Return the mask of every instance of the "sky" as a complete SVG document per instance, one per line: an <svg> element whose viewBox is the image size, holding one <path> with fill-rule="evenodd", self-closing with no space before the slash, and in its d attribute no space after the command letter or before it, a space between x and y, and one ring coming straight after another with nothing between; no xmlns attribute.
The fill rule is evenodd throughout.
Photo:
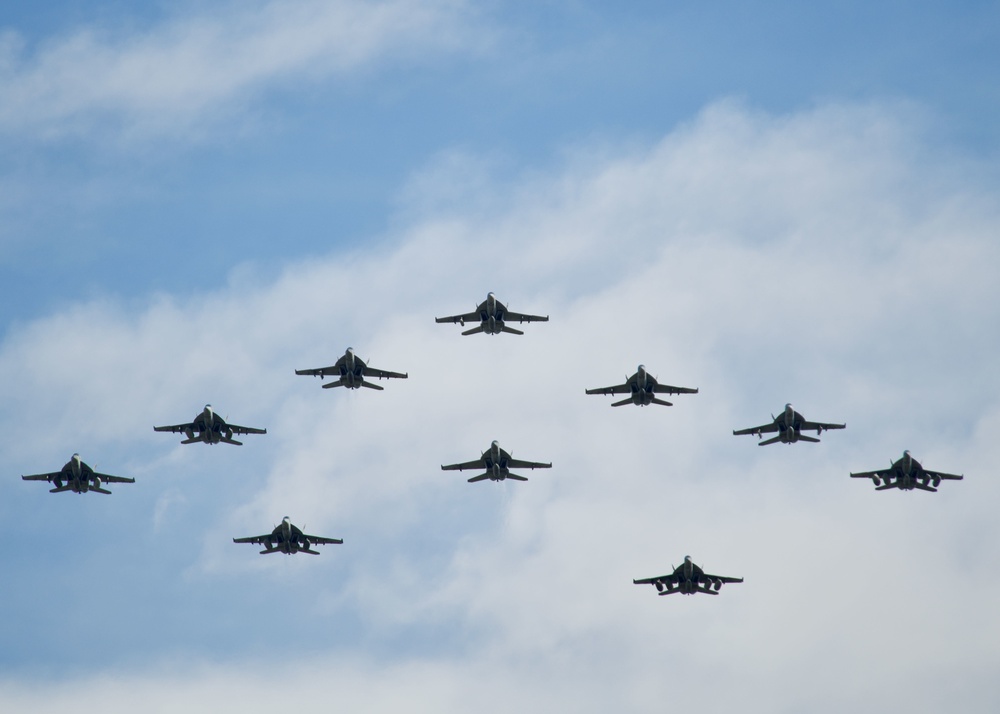
<svg viewBox="0 0 1000 714"><path fill-rule="evenodd" d="M1000 662L1000 525L996 517L1000 388L994 360L1000 346L1000 125L1000 9L993 3L665 3L394 1L134 3L8 3L0 18L0 439L8 476L0 482L1 590L0 709L57 712L330 710L375 712L642 711L664 707L757 712L997 711ZM431 318L472 310L491 290L513 310L551 316L520 335L468 336ZM350 345L374 367L410 373L381 392L326 390L293 370L331 365ZM848 473L886 467L907 448L928 468L966 475L935 493L879 491ZM191 420L207 401L232 422L268 429L239 447L188 445L151 427ZM619 383L642 363L663 383L700 388L667 406L613 408L584 389ZM767 423L789 401L809 419L848 424L820 442L761 447L731 430ZM525 482L472 483L439 465L473 459L495 439L518 458L554 463ZM687 555L712 573L746 578L715 596L661 598L630 580L666 574ZM136 478L101 494L53 493L18 476L57 470L77 451L97 471ZM285 516L312 534L345 539L314 556L262 556L231 538L267 533Z"/></svg>

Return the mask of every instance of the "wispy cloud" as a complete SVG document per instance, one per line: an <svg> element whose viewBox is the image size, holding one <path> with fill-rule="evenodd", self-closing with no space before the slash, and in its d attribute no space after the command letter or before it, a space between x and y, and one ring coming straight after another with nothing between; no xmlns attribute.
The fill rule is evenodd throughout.
<svg viewBox="0 0 1000 714"><path fill-rule="evenodd" d="M233 113L248 106L261 93L291 84L317 82L389 61L419 62L425 55L435 56L480 47L486 35L474 22L472 11L460 0L360 2L356 0L230 3L215 12L176 17L142 32L92 26L28 47L22 37L11 31L0 37L0 90L5 98L0 109L0 132L38 137L79 133L106 124L127 135L181 134L224 119L233 119Z"/></svg>

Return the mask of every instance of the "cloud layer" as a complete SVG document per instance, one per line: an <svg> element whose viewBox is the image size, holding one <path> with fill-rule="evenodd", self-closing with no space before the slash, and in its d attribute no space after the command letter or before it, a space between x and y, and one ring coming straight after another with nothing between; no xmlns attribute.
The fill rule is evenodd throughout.
<svg viewBox="0 0 1000 714"><path fill-rule="evenodd" d="M906 708L929 712L956 701L964 711L995 711L996 626L988 614L1000 591L991 466L1000 455L992 435L1000 424L995 371L998 255L995 187L984 187L956 160L932 154L898 106L831 106L776 118L722 102L648 148L572 154L562 172L495 183L486 166L472 183L448 174L476 172L475 158L446 157L408 190L410 220L363 252L289 265L277 280L259 284L248 270L211 295L155 296L138 312L110 302L86 304L12 332L0 350L0 371L20 377L3 385L5 451L22 472L58 467L78 443L136 475L135 490L118 489L102 517L136 537L179 584L173 592L227 647L194 633L183 636L129 611L91 627L125 644L55 689L9 681L0 690L3 705L64 711L72 691L112 712L139 698L206 711L237 700L249 712L322 702L350 710L464 711L645 709L663 705L780 711ZM269 434L238 449L178 446L149 427L191 417L206 400ZM551 323L528 326L525 337L463 337L430 318L469 309L491 289L516 310L551 314ZM350 344L374 366L411 373L381 393L332 393L291 370L330 364ZM846 475L886 464L907 448L929 467L967 474L938 493L879 493ZM229 539L264 532L286 513L318 534L346 538L317 559L262 559ZM555 463L523 484L469 484L439 464L472 458L495 438L522 457ZM849 424L817 445L759 447L730 430L763 423L788 400L809 418ZM620 382L640 361L667 383L701 388L668 408L614 408L583 389ZM666 573L688 553L715 573L746 577L716 598L659 598L629 580ZM27 512L53 501L21 482L4 486L11 506ZM70 564L66 579L77 588L89 573ZM122 548L111 538L97 548L109 560ZM207 606L220 602L228 611L209 625ZM117 631L145 626L142 641ZM493 196L477 202L464 185ZM170 603L151 598L170 621Z"/></svg>

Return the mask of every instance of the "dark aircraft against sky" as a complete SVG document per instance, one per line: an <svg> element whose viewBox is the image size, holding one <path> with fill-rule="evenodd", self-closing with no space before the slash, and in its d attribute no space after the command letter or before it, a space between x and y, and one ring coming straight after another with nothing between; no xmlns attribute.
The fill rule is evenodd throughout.
<svg viewBox="0 0 1000 714"><path fill-rule="evenodd" d="M305 375L318 376L322 379L326 376L335 376L338 380L322 385L324 389L339 387L345 387L349 389L356 389L362 387L383 391L383 387L366 380L365 377L383 379L397 378L402 379L408 378L408 374L388 371L368 367L366 363L356 356L353 348L348 347L344 355L332 366L314 369L295 370L295 375Z"/></svg>
<svg viewBox="0 0 1000 714"><path fill-rule="evenodd" d="M519 323L528 322L544 322L549 320L549 316L537 316L508 311L505 305L498 301L493 293L489 292L485 301L478 306L475 312L434 319L438 323L458 323L464 326L466 322L480 322L479 326L462 332L464 336L482 332L493 335L503 332L520 335L524 335L522 331L509 327L506 323L515 321Z"/></svg>
<svg viewBox="0 0 1000 714"><path fill-rule="evenodd" d="M527 478L510 472L511 468L526 468L530 469L543 468L551 468L552 464L513 459L509 453L499 447L498 441L494 440L488 450L482 454L480 458L467 462L440 466L444 470L473 470L486 469L483 473L468 479L470 483L488 479L496 481L501 481L508 478L521 481L527 481Z"/></svg>
<svg viewBox="0 0 1000 714"><path fill-rule="evenodd" d="M639 364L636 374L626 378L625 384L608 387L585 390L587 395L599 394L606 395L629 394L629 398L612 403L613 408L631 403L640 406L645 406L651 404L658 404L672 407L672 403L656 397L655 394L693 394L698 393L698 389L659 384L656 379L649 375L644 365Z"/></svg>
<svg viewBox="0 0 1000 714"><path fill-rule="evenodd" d="M933 471L925 469L910 455L910 450L905 450L901 458L892 463L890 467L886 469L855 473L849 474L853 478L871 478L877 490L886 490L896 488L903 490L919 489L935 493L942 480L962 480L964 475L956 475Z"/></svg>
<svg viewBox="0 0 1000 714"><path fill-rule="evenodd" d="M80 459L79 454L74 453L69 461L57 472L24 476L23 474L22 479L28 481L47 481L53 483L55 487L49 490L53 493L65 491L72 491L76 493L84 493L91 491L111 495L110 491L101 486L106 483L135 483L134 479L98 473Z"/></svg>
<svg viewBox="0 0 1000 714"><path fill-rule="evenodd" d="M759 442L759 446L780 442L790 444L798 441L819 442L818 438L800 434L804 430L815 430L818 436L823 430L840 429L846 428L846 424L837 424L806 421L800 413L796 412L789 402L777 417L772 416L773 422L765 425L733 431L733 435L742 435L755 434L760 438L763 433L772 433L777 432L777 436Z"/></svg>
<svg viewBox="0 0 1000 714"><path fill-rule="evenodd" d="M698 566L693 563L690 556L685 556L683 564L673 570L671 574L649 578L632 580L634 584L653 584L661 596L679 593L690 595L699 592L716 596L724 583L742 583L744 578L737 578L707 574Z"/></svg>
<svg viewBox="0 0 1000 714"><path fill-rule="evenodd" d="M187 437L180 443L187 444L201 442L213 445L221 442L241 446L242 442L233 439L233 435L260 434L267 434L266 429L262 429L229 424L215 412L210 404L206 404L202 412L195 417L191 422L169 426L154 426L154 431L160 432L183 433Z"/></svg>
<svg viewBox="0 0 1000 714"><path fill-rule="evenodd" d="M290 522L290 518L286 516L278 526L269 534L251 537L233 539L234 543L252 543L266 546L264 550L260 551L260 554L278 553L291 554L301 552L318 555L320 552L310 549L313 545L336 544L342 544L343 540L304 534L301 530Z"/></svg>

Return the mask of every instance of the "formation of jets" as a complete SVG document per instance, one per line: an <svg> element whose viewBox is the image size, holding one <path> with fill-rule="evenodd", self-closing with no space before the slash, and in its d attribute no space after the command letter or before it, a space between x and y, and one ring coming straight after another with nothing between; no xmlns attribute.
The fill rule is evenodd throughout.
<svg viewBox="0 0 1000 714"><path fill-rule="evenodd" d="M964 476L926 470L906 451L890 468L849 474L853 478L871 478L877 490L894 489L936 491L942 480L961 480ZM546 322L549 317L511 312L491 291L473 312L434 319L438 323L479 324L461 333L467 335L479 333L524 335L523 331L511 327L509 323ZM333 378L322 388L385 389L370 379L407 379L409 374L371 368L350 347L332 366L312 369L296 370L294 374ZM195 443L243 445L234 436L267 433L266 429L229 424L208 405L190 422L167 426L154 426L154 431L184 434L181 444ZM724 583L741 583L744 579L707 574L686 555L682 565L665 575L633 580L634 584L653 584L660 595L702 593L716 595ZM658 395L697 394L699 389L661 384L640 364L634 374L619 385L585 390L588 395L627 395L625 399L611 403L614 408L628 404L673 406ZM553 464L515 459L495 441L475 460L440 466L444 471L483 471L467 480L471 483L480 481L529 480L510 469L548 469ZM758 443L762 446L776 443L819 442L818 438L802 433L814 430L818 437L823 431L844 429L846 424L808 421L787 403L784 410L768 424L733 431L733 435L776 435ZM134 483L134 479L97 473L76 454L58 472L21 476L25 481L47 481L54 484L53 493L65 491L112 493L102 486L109 483ZM265 546L260 554L301 552L317 555L315 545L342 544L343 540L305 534L286 517L268 534L233 539L235 543L252 543Z"/></svg>

